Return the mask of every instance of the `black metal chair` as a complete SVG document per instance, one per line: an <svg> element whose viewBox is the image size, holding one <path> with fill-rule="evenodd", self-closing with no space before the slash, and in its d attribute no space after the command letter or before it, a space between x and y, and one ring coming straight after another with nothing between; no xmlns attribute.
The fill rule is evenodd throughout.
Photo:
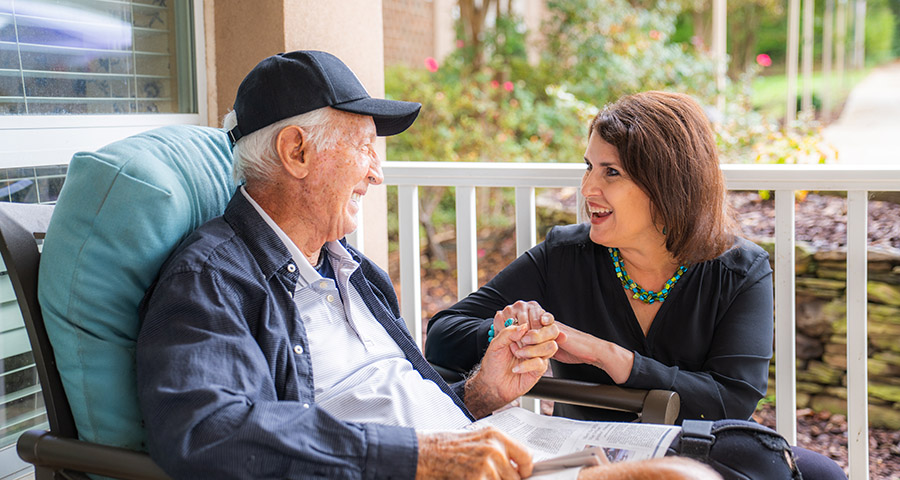
<svg viewBox="0 0 900 480"><path fill-rule="evenodd" d="M0 202L0 252L5 263L26 327L35 360L50 425L50 431L30 430L21 435L17 443L17 452L22 459L35 466L35 479L40 480L63 479L87 479L87 473L129 480L163 480L169 478L145 453L87 442L80 440L58 370L52 348L46 331L37 296L38 268L40 258L39 241L43 238L53 210L53 206Z"/></svg>

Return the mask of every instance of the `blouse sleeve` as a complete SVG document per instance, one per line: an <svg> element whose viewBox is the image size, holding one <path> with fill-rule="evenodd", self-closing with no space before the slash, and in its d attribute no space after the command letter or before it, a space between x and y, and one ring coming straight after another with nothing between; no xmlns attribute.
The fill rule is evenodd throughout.
<svg viewBox="0 0 900 480"><path fill-rule="evenodd" d="M771 270L765 255L760 255L747 276L747 281L735 296L715 325L708 352L702 365L694 371L666 365L649 357L635 353L631 376L622 386L638 388L658 388L674 390L681 396L680 418L712 420L726 418L748 419L767 389L768 367L772 353L773 331L773 290Z"/></svg>

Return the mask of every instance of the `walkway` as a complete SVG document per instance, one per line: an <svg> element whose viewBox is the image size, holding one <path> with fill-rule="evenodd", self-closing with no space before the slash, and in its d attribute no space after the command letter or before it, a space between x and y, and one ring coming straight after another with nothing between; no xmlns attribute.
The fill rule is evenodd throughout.
<svg viewBox="0 0 900 480"><path fill-rule="evenodd" d="M900 61L876 69L853 89L839 119L823 130L824 138L838 150L838 164L868 164L900 166Z"/></svg>

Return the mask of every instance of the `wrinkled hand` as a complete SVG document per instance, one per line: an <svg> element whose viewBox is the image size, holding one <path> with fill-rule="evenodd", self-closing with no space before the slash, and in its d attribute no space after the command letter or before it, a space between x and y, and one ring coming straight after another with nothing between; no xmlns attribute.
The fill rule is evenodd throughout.
<svg viewBox="0 0 900 480"><path fill-rule="evenodd" d="M466 383L464 401L472 414L477 418L485 416L530 390L548 368L549 360L558 350L556 340L559 334L559 330L555 322L532 331L527 324L515 325L499 330L494 339L490 344L477 371Z"/></svg>
<svg viewBox="0 0 900 480"><path fill-rule="evenodd" d="M615 383L620 384L628 380L630 376L634 360L633 352L611 342L596 337L561 323L555 322L560 331L559 349L553 358L558 361L563 363L592 365L605 371Z"/></svg>
<svg viewBox="0 0 900 480"><path fill-rule="evenodd" d="M533 467L531 456L524 447L493 427L488 427L477 431L462 432L417 433L419 446L416 479L519 479L530 475Z"/></svg>

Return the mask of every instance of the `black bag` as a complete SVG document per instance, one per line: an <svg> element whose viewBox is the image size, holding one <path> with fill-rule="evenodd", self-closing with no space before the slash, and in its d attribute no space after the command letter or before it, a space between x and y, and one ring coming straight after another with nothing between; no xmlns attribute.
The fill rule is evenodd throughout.
<svg viewBox="0 0 900 480"><path fill-rule="evenodd" d="M669 447L666 454L692 458L710 466L726 480L801 480L801 475L796 465L790 445L780 434L762 425L749 421L726 419L715 421L684 420L681 434Z"/></svg>

